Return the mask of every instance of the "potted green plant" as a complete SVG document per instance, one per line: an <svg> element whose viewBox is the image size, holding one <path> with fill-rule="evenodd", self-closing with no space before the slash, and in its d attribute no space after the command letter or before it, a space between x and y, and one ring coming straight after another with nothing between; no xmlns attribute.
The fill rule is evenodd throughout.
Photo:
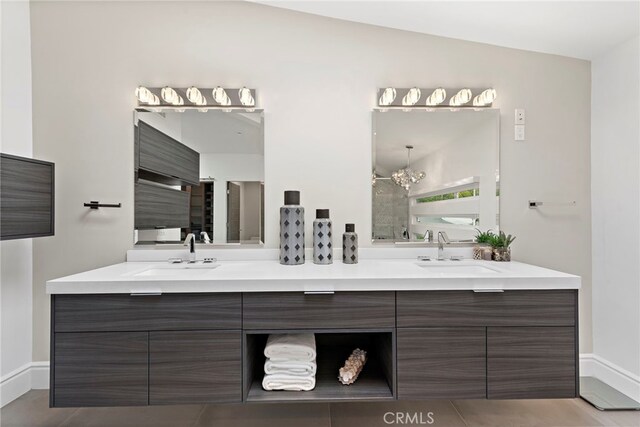
<svg viewBox="0 0 640 427"><path fill-rule="evenodd" d="M497 235L493 235L490 242L493 252L493 261L511 261L511 251L510 246L515 239L515 237L511 235L507 235L501 230Z"/></svg>
<svg viewBox="0 0 640 427"><path fill-rule="evenodd" d="M479 229L476 228L477 233L475 237L475 242L476 244L473 248L473 259L478 260L482 260L484 253L490 246L494 233L490 230L483 232Z"/></svg>

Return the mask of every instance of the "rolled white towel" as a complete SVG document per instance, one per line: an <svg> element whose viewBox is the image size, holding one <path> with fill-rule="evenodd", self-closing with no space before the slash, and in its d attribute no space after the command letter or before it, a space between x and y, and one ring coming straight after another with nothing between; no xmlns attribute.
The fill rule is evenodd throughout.
<svg viewBox="0 0 640 427"><path fill-rule="evenodd" d="M281 374L274 374L272 375L265 375L262 384L264 390L271 391L275 390L298 391L309 391L314 389L316 382L314 374L306 377Z"/></svg>
<svg viewBox="0 0 640 427"><path fill-rule="evenodd" d="M302 362L293 360L283 361L267 359L264 366L264 370L265 374L282 374L296 376L304 376L315 375L317 370L317 365L315 361L307 362Z"/></svg>
<svg viewBox="0 0 640 427"><path fill-rule="evenodd" d="M293 360L310 362L316 360L316 352L315 337L313 333L304 333L302 334L273 334L269 335L264 351L264 355L273 361L289 361Z"/></svg>

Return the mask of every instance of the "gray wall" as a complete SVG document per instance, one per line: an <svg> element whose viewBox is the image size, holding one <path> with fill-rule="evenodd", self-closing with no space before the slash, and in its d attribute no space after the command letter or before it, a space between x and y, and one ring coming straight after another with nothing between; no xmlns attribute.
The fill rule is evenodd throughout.
<svg viewBox="0 0 640 427"><path fill-rule="evenodd" d="M285 188L302 190L302 202L309 212L330 207L337 230L346 222L355 222L363 237L371 235L371 112L378 87L392 86L496 87L499 96L495 106L502 110L501 228L518 236L514 249L514 259L578 274L585 278L581 298L581 351L591 351L590 276L590 133L590 62L327 19L243 2L36 2L31 5L34 111L34 153L57 163L56 237L34 241L34 360L48 360L49 299L45 293L45 280L125 260L125 251L132 246L133 212L132 112L135 86L190 85L258 88L258 106L265 108L265 162L266 246L277 247L277 214ZM544 212L527 209L528 199L577 199L577 207ZM518 107L527 109L527 142L513 142L513 110ZM90 212L81 204L88 199L123 203L123 209Z"/></svg>

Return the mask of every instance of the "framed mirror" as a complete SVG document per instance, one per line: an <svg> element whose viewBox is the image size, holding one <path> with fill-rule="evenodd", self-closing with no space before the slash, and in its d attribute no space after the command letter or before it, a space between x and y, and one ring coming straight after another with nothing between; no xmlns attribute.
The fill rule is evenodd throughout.
<svg viewBox="0 0 640 427"><path fill-rule="evenodd" d="M499 231L500 184L499 179L499 111L495 109L439 109L435 110L417 109L408 110L391 109L373 111L372 238L374 243L429 242L429 235L437 236L438 231L445 231L453 242L472 242L477 229Z"/></svg>
<svg viewBox="0 0 640 427"><path fill-rule="evenodd" d="M264 121L263 111L229 110L207 110L187 109L182 112L171 110L150 111L138 108L134 113L135 193L135 245L180 244L189 233L193 233L199 243L222 245L261 245L264 241Z"/></svg>

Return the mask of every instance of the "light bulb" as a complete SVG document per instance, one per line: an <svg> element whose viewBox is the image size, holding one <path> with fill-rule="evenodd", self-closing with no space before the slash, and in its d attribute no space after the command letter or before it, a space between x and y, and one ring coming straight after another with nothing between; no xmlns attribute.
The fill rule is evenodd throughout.
<svg viewBox="0 0 640 427"><path fill-rule="evenodd" d="M442 88L436 88L431 95L427 98L426 103L427 106L436 106L442 103L446 98L446 90Z"/></svg>
<svg viewBox="0 0 640 427"><path fill-rule="evenodd" d="M206 105L206 99L199 89L194 86L188 88L186 92L187 97L191 103L196 104L194 105L202 106Z"/></svg>
<svg viewBox="0 0 640 427"><path fill-rule="evenodd" d="M255 105L255 101L251 93L251 90L245 87L239 89L238 94L240 101L243 106L248 106L250 107Z"/></svg>
<svg viewBox="0 0 640 427"><path fill-rule="evenodd" d="M461 106L469 102L471 99L472 94L470 89L464 88L466 89L461 89L458 93L451 98L450 103L451 106Z"/></svg>
<svg viewBox="0 0 640 427"><path fill-rule="evenodd" d="M218 86L212 90L212 94L215 102L221 105L226 106L230 105L231 103L230 99L227 94L223 87Z"/></svg>
<svg viewBox="0 0 640 427"><path fill-rule="evenodd" d="M161 96L164 101L169 104L176 105L183 105L184 101L183 100L173 88L167 86L167 87L162 88L161 92Z"/></svg>
<svg viewBox="0 0 640 427"><path fill-rule="evenodd" d="M419 88L415 87L412 87L403 98L402 103L405 106L412 106L416 104L419 100L421 96L421 92Z"/></svg>
<svg viewBox="0 0 640 427"><path fill-rule="evenodd" d="M388 106L392 104L395 100L396 96L396 92L395 88L390 87L385 89L384 90L379 100L379 105L382 106Z"/></svg>
<svg viewBox="0 0 640 427"><path fill-rule="evenodd" d="M485 106L489 105L493 103L497 96L495 89L491 88L485 90L480 94L473 99L473 106Z"/></svg>
<svg viewBox="0 0 640 427"><path fill-rule="evenodd" d="M159 105L159 100L156 95L152 93L149 89L143 86L138 86L135 91L135 94L139 102L154 105ZM153 103L157 100L157 104Z"/></svg>

